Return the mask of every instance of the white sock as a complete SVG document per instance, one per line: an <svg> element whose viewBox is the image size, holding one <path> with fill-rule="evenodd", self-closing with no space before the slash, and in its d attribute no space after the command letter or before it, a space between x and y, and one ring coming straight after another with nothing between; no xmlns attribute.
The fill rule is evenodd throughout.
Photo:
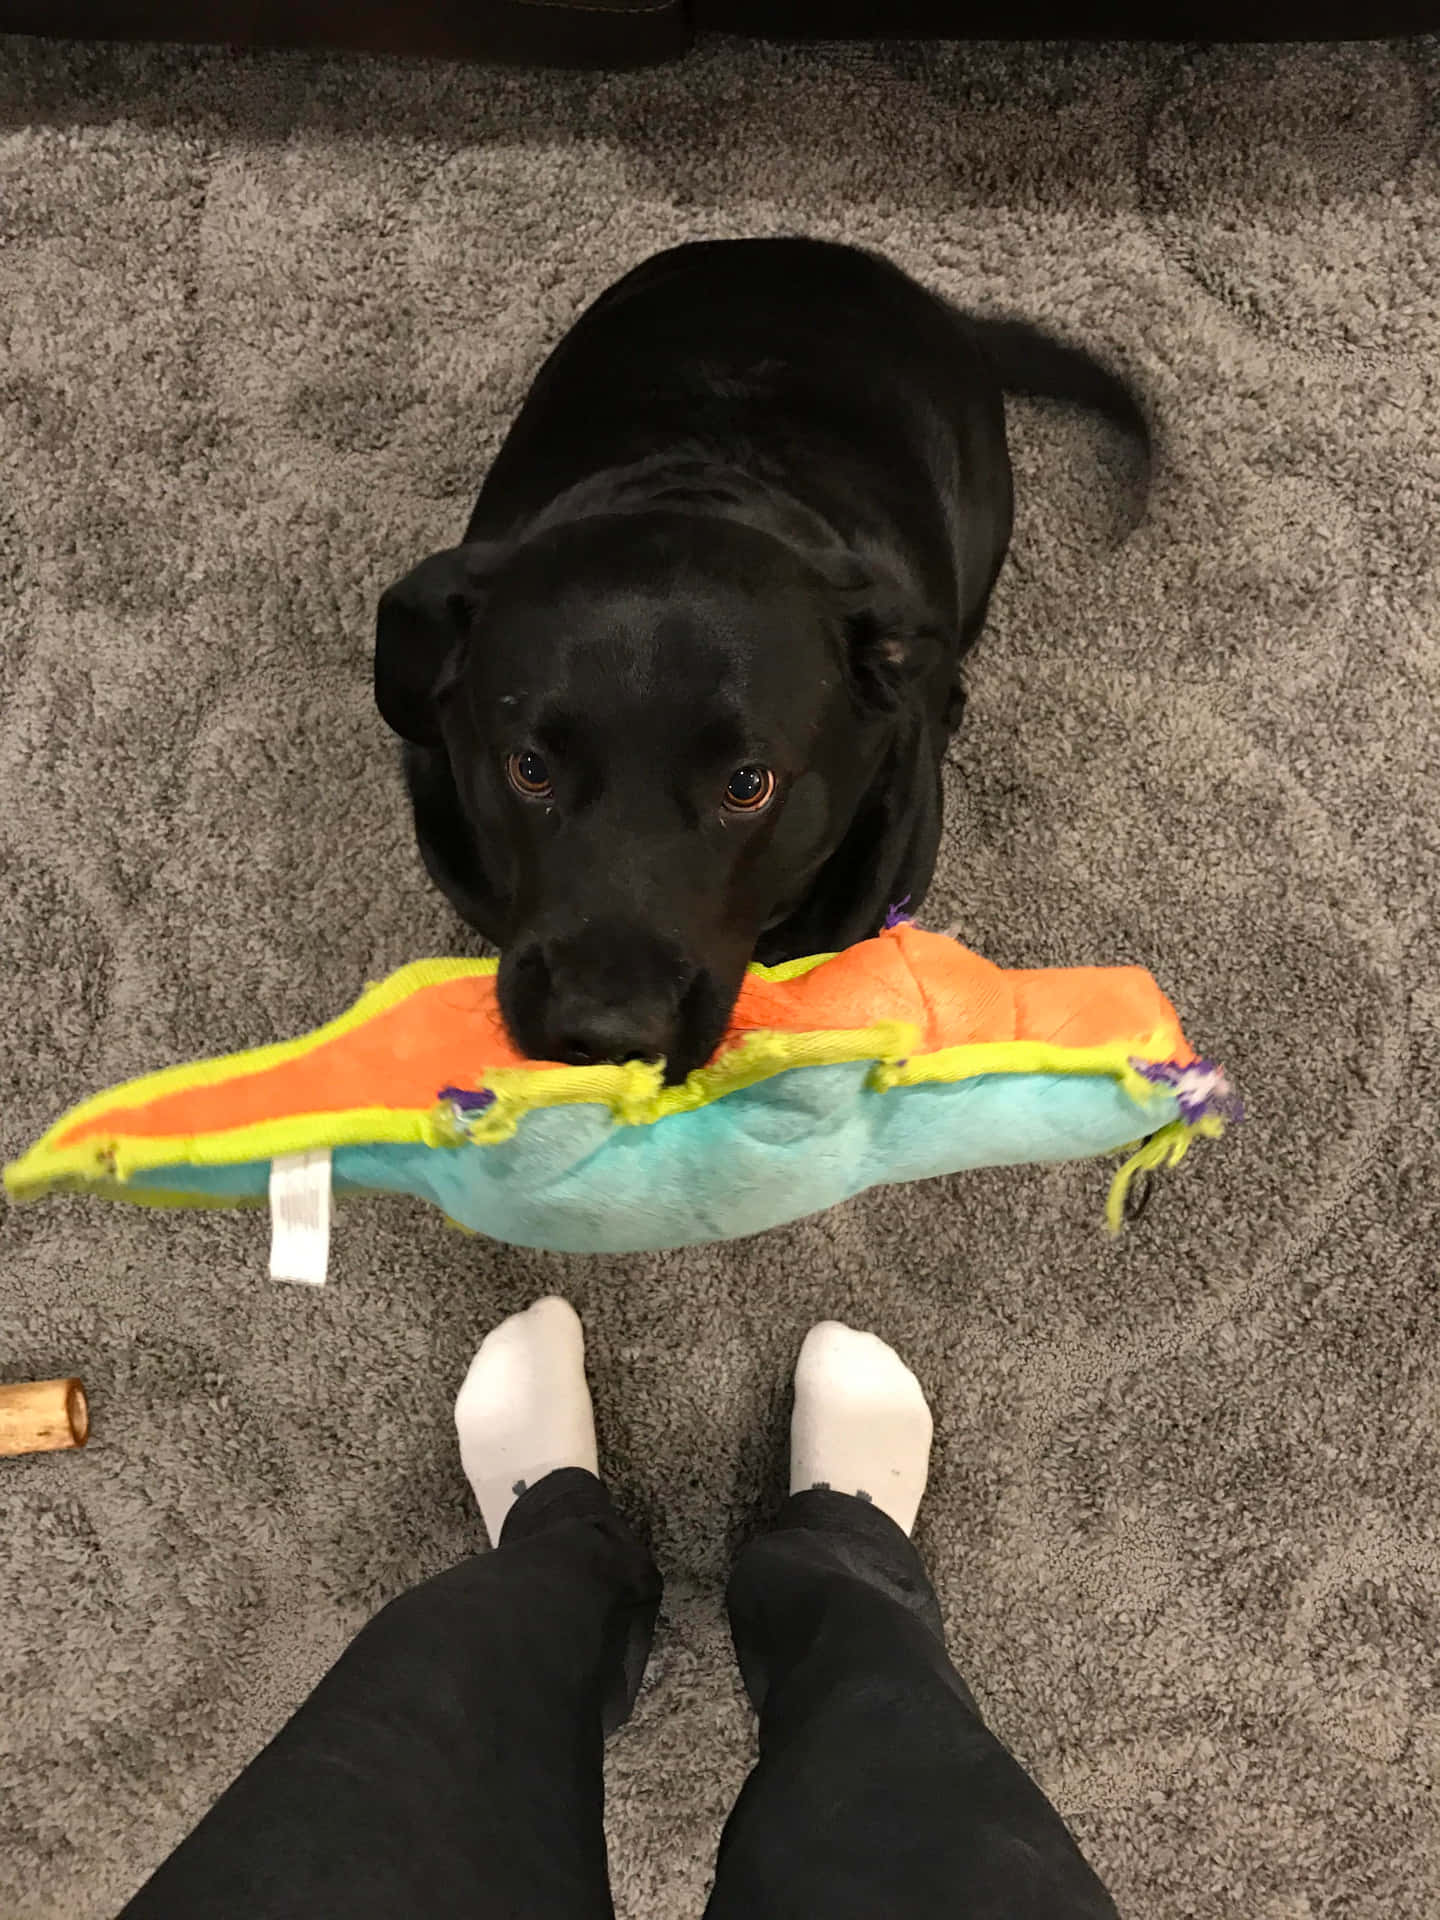
<svg viewBox="0 0 1440 1920"><path fill-rule="evenodd" d="M470 1366L454 1407L462 1466L478 1501L490 1543L497 1544L506 1516L520 1494L556 1469L573 1466L598 1474L598 1457L592 1405L585 1374L583 1329L573 1307L552 1296L505 1320L486 1337Z"/></svg>
<svg viewBox="0 0 1440 1920"><path fill-rule="evenodd" d="M796 1367L791 1435L791 1494L818 1488L854 1495L879 1507L909 1535L926 1485L933 1426L931 1414L916 1377L879 1337L832 1322L820 1322L806 1335Z"/></svg>

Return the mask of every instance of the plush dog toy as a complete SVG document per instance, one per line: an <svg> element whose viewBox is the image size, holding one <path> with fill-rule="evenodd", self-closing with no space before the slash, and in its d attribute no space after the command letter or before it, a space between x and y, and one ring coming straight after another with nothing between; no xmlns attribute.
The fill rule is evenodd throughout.
<svg viewBox="0 0 1440 1920"><path fill-rule="evenodd" d="M497 1011L494 961L437 960L414 963L372 988L342 1017L299 1040L165 1070L85 1101L4 1172L16 1199L61 1187L161 1205L224 1205L263 1201L275 1159L328 1148L334 1194L390 1190L431 1199L457 1224L515 1244L568 1251L615 1252L672 1247L752 1233L813 1213L878 1183L907 1181L984 1165L1066 1160L1132 1148L1112 1186L1107 1218L1119 1227L1128 1183L1139 1170L1177 1162L1197 1135L1218 1135L1235 1108L1223 1073L1197 1058L1154 978L1139 968L1003 970L948 939L901 922L846 952L748 970L726 1038L710 1063L673 1087L651 1063L571 1067L525 1060L516 1054Z"/></svg>

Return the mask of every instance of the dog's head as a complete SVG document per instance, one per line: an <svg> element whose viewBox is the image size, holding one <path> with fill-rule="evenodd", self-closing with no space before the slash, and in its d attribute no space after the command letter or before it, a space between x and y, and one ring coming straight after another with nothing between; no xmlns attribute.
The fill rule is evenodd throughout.
<svg viewBox="0 0 1440 1920"><path fill-rule="evenodd" d="M673 1082L707 1059L723 1034L746 967L762 934L795 914L849 844L831 936L837 945L874 930L907 832L911 770L887 773L903 734L915 759L915 715L928 710L947 654L941 635L908 617L855 566L819 566L778 537L744 524L669 512L584 518L513 546L466 546L433 556L384 595L377 620L376 691L381 714L421 762L444 767L468 862L463 909L501 947L500 1006L516 1044L532 1057L579 1063L661 1057Z"/></svg>

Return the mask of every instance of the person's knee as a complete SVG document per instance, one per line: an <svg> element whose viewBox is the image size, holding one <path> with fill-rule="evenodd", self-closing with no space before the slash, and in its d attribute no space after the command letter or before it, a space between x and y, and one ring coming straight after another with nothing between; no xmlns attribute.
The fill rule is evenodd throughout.
<svg viewBox="0 0 1440 1920"><path fill-rule="evenodd" d="M866 1542L815 1531L795 1531L765 1535L749 1543L736 1561L727 1592L727 1602L737 1638L752 1638L757 1631L785 1636L806 1630L833 1638L842 1635L878 1646L919 1633L944 1660L943 1629L930 1587L922 1572L872 1555Z"/></svg>

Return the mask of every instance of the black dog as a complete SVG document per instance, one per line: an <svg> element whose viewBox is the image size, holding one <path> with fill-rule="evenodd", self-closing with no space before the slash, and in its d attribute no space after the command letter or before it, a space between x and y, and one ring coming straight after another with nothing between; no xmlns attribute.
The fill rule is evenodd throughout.
<svg viewBox="0 0 1440 1920"><path fill-rule="evenodd" d="M598 298L548 358L488 475L461 546L428 559L381 599L375 685L380 712L402 739L419 844L429 872L466 920L503 948L499 999L514 1040L530 1056L577 1063L663 1057L672 1082L706 1060L723 1033L746 965L839 948L874 933L892 901L921 902L931 878L940 832L942 754L963 707L959 664L978 636L1012 526L1003 390L1088 403L1144 439L1144 418L1126 386L1091 358L1022 324L965 317L876 256L798 238L690 245L656 256Z"/></svg>

